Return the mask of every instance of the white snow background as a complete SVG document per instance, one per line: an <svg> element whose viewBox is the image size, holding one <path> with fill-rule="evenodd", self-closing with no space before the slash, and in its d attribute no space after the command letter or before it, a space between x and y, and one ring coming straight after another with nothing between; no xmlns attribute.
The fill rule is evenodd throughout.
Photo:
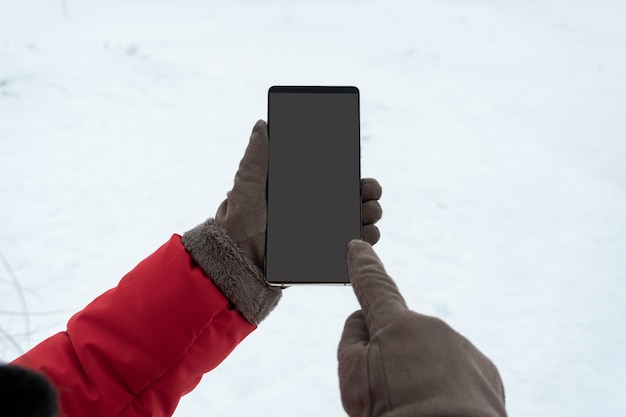
<svg viewBox="0 0 626 417"><path fill-rule="evenodd" d="M267 117L266 91L272 84L357 85L361 90L362 175L377 178L384 187L382 237L376 249L413 310L441 317L470 339L498 365L505 383L509 414L523 416L626 416L626 24L626 2L618 1L363 0L266 0L262 1L128 0L0 0L0 327L14 337L0 336L0 357L8 361L64 327L69 316L109 287L175 233L182 233L212 215L230 187L255 120ZM338 389L336 349L345 318L359 307L350 287L291 287L270 317L189 395L183 399L175 416L344 416ZM14 280L21 284L25 306Z"/></svg>

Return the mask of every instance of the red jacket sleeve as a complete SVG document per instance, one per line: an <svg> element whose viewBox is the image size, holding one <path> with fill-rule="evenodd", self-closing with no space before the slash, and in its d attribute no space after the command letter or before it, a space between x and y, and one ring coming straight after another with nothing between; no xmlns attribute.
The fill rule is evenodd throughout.
<svg viewBox="0 0 626 417"><path fill-rule="evenodd" d="M216 367L256 327L230 306L226 298L203 273L184 248L180 236L175 235L165 244L126 275L116 288L107 291L70 319L66 332L59 333L46 340L18 359L14 363L41 371L47 375L59 390L61 411L65 417L95 417L172 416L181 396L192 390L199 382L203 374Z"/></svg>

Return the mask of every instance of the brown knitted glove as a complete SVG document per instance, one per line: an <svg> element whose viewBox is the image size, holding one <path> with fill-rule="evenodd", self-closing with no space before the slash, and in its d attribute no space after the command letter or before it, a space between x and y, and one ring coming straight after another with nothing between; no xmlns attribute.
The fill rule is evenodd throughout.
<svg viewBox="0 0 626 417"><path fill-rule="evenodd" d="M503 386L497 369L492 362L467 340L439 319L419 314L409 310L393 280L387 275L381 262L369 244L355 239L348 244L348 266L351 282L362 309L354 313L347 319L338 349L339 375L342 401L345 409L351 417L405 417L441 417L446 416L469 417L506 417Z"/></svg>

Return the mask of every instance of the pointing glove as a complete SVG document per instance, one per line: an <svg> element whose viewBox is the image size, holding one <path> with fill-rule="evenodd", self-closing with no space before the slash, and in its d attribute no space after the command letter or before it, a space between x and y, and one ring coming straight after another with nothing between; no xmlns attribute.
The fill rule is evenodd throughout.
<svg viewBox="0 0 626 417"><path fill-rule="evenodd" d="M354 417L423 417L461 416L466 417L506 417L503 386L497 369L494 364L465 338L439 319L423 315L409 310L394 281L387 275L381 262L369 244L362 241L354 240L348 244L348 268L352 285L362 309L354 313L347 319L338 349L339 375L342 403L349 416Z"/></svg>

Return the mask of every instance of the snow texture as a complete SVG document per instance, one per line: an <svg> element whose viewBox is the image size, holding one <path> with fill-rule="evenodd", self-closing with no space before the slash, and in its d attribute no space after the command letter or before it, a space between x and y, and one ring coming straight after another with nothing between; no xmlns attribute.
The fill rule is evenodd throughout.
<svg viewBox="0 0 626 417"><path fill-rule="evenodd" d="M0 357L9 360L63 328L69 316L106 289L176 232L180 234L212 215L230 187L254 121L266 116L266 91L272 85L357 85L362 93L362 175L377 178L384 187L382 239L375 247L412 309L441 317L471 340L497 364L505 382L509 414L523 416L626 416L626 163L626 2L615 1L371 0L284 0L266 1L132 0L0 0L0 327L12 336L0 335ZM350 287L289 288L275 312L182 402L175 416L344 416L338 391L336 348L345 318L359 307Z"/></svg>

